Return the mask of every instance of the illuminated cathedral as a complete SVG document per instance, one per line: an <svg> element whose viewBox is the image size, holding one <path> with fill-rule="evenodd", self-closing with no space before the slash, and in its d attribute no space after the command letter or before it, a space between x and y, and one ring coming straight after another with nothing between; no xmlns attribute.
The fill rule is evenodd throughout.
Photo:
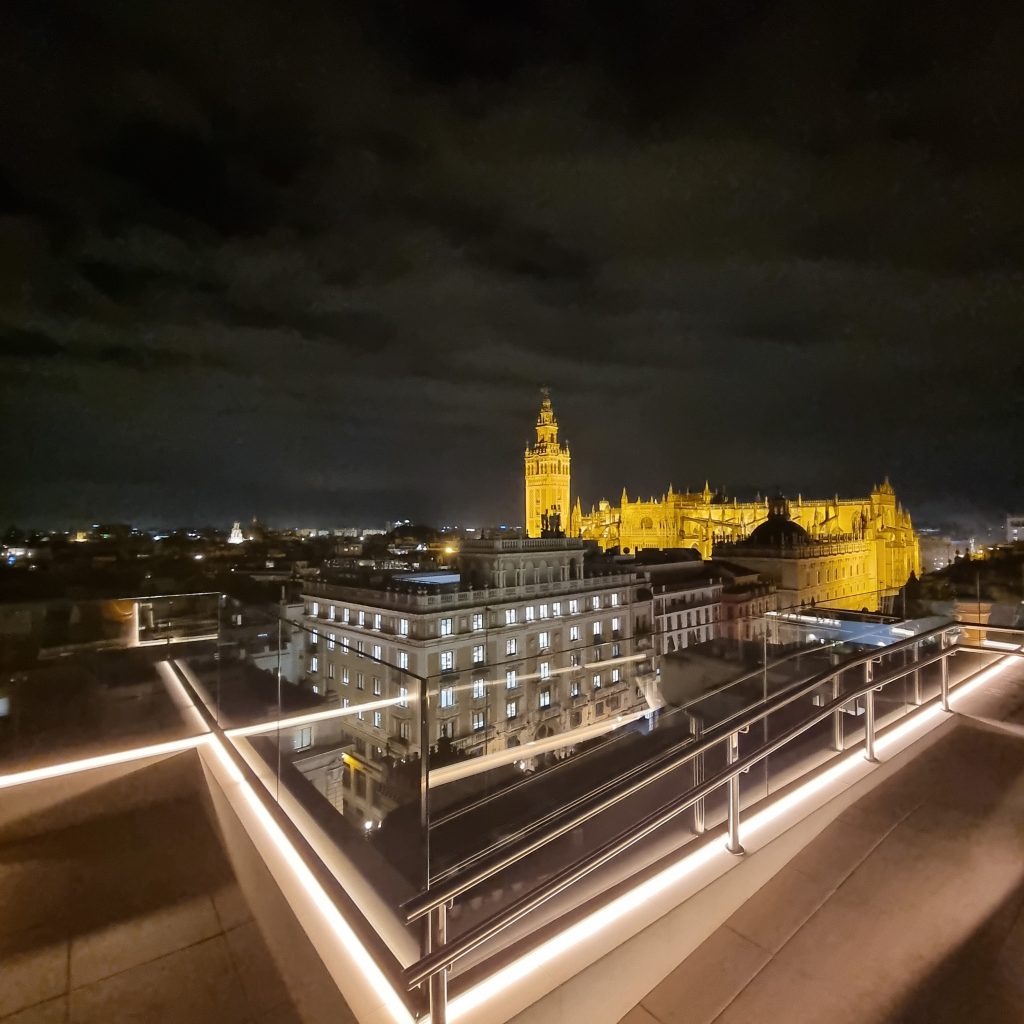
<svg viewBox="0 0 1024 1024"><path fill-rule="evenodd" d="M538 537L561 528L567 535L597 542L603 550L617 549L625 555L645 549L691 548L705 560L717 554L740 562L770 577L793 604L829 603L841 607L874 609L906 583L911 573L920 574L919 542L909 514L898 501L888 478L865 497L809 499L799 495L791 501L780 498L743 502L713 491L706 482L702 491L675 491L671 485L660 497L631 498L624 487L617 506L604 499L584 513L579 495L571 504L569 447L558 440L558 423L546 388L536 423L536 441L526 449L524 464L527 536Z"/></svg>

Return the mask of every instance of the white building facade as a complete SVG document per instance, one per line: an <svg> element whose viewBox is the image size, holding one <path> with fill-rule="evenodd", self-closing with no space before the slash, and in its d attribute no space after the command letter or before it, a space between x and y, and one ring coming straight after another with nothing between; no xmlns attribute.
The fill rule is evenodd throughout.
<svg viewBox="0 0 1024 1024"><path fill-rule="evenodd" d="M641 677L651 673L650 600L637 597L645 582L636 573L605 566L585 570L583 543L565 539L467 541L457 559L457 572L392 577L387 588L361 588L318 583L305 587L303 617L305 639L299 654L301 676L323 693L336 695L343 707L378 706L345 721L377 747L402 753L419 749L418 679L427 679L431 746L444 738L466 754L489 753L556 735L645 708Z"/></svg>

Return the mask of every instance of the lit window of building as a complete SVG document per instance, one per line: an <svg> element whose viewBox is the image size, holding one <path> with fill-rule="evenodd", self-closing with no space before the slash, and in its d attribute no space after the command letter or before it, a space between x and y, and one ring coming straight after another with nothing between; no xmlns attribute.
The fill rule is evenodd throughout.
<svg viewBox="0 0 1024 1024"><path fill-rule="evenodd" d="M574 625L569 627L569 638L570 642L575 642L579 640L580 636L579 627Z"/></svg>
<svg viewBox="0 0 1024 1024"><path fill-rule="evenodd" d="M311 603L311 609L310 613L313 617L317 617L319 614L319 603L315 601Z"/></svg>
<svg viewBox="0 0 1024 1024"><path fill-rule="evenodd" d="M506 625L514 625L517 621L517 612L515 608L510 608L505 610L505 619Z"/></svg>
<svg viewBox="0 0 1024 1024"><path fill-rule="evenodd" d="M399 693L398 706L404 708L408 708L408 688L403 686L399 687Z"/></svg>
<svg viewBox="0 0 1024 1024"><path fill-rule="evenodd" d="M547 604L541 604L539 607L539 618L543 620L548 618L549 615L548 606Z"/></svg>
<svg viewBox="0 0 1024 1024"><path fill-rule="evenodd" d="M372 645L372 656L375 661L380 662L382 659L382 646L378 644Z"/></svg>
<svg viewBox="0 0 1024 1024"><path fill-rule="evenodd" d="M538 644L541 650L547 649L550 645L550 634L546 631L541 631L538 636Z"/></svg>
<svg viewBox="0 0 1024 1024"><path fill-rule="evenodd" d="M540 691L538 704L540 708L546 708L550 706L551 702L551 690L546 688Z"/></svg>
<svg viewBox="0 0 1024 1024"><path fill-rule="evenodd" d="M409 667L409 655L407 651L398 651L397 658L398 667L400 670L407 671Z"/></svg>
<svg viewBox="0 0 1024 1024"><path fill-rule="evenodd" d="M382 622L382 615L379 613L374 613L373 620L373 629L380 631Z"/></svg>
<svg viewBox="0 0 1024 1024"><path fill-rule="evenodd" d="M310 632L310 646L314 647L318 645L319 637L318 630L315 629Z"/></svg>
<svg viewBox="0 0 1024 1024"><path fill-rule="evenodd" d="M455 656L454 651L450 650L442 651L440 657L440 667L441 671L453 671L455 666Z"/></svg>
<svg viewBox="0 0 1024 1024"><path fill-rule="evenodd" d="M517 642L516 638L510 638L506 640L506 656L514 656L517 651Z"/></svg>
<svg viewBox="0 0 1024 1024"><path fill-rule="evenodd" d="M579 681L574 680L570 682L569 693L570 697L574 698L580 696L581 690Z"/></svg>
<svg viewBox="0 0 1024 1024"><path fill-rule="evenodd" d="M327 648L329 652L335 650L336 642L336 635L333 633L329 633L327 636Z"/></svg>
<svg viewBox="0 0 1024 1024"><path fill-rule="evenodd" d="M440 708L445 709L453 707L455 703L454 692L454 687L450 686L440 688Z"/></svg>
<svg viewBox="0 0 1024 1024"><path fill-rule="evenodd" d="M409 636L409 620L406 618L399 618L399 635L404 636Z"/></svg>
<svg viewBox="0 0 1024 1024"><path fill-rule="evenodd" d="M485 697L486 693L486 686L484 678L478 678L473 680L472 685L472 695L474 699L481 699Z"/></svg>
<svg viewBox="0 0 1024 1024"><path fill-rule="evenodd" d="M530 622L534 621L535 617L535 610L534 606L527 606L525 609L525 621Z"/></svg>
<svg viewBox="0 0 1024 1024"><path fill-rule="evenodd" d="M571 599L568 604L569 604L569 614L577 614L579 610L579 603L577 599Z"/></svg>
<svg viewBox="0 0 1024 1024"><path fill-rule="evenodd" d="M473 664L482 664L485 660L485 650L484 645L475 645L472 649L472 660Z"/></svg>
<svg viewBox="0 0 1024 1024"><path fill-rule="evenodd" d="M365 610L359 610L357 614L357 625L361 627L365 626Z"/></svg>
<svg viewBox="0 0 1024 1024"><path fill-rule="evenodd" d="M601 602L600 595L594 595L591 599L591 608L594 610L598 610L601 606Z"/></svg>
<svg viewBox="0 0 1024 1024"><path fill-rule="evenodd" d="M314 655L309 658L309 671L312 673L317 673L319 669L319 661L317 656Z"/></svg>
<svg viewBox="0 0 1024 1024"><path fill-rule="evenodd" d="M333 622L336 618L336 608L333 604L328 607L328 620Z"/></svg>
<svg viewBox="0 0 1024 1024"><path fill-rule="evenodd" d="M377 729L381 729L383 720L383 714L381 710L377 710L373 712L373 726Z"/></svg>
<svg viewBox="0 0 1024 1024"><path fill-rule="evenodd" d="M452 635L453 629L453 620L450 618L443 618L439 620L439 635L443 637Z"/></svg>
<svg viewBox="0 0 1024 1024"><path fill-rule="evenodd" d="M347 607L343 608L342 620L343 624L350 624L350 609Z"/></svg>
<svg viewBox="0 0 1024 1024"><path fill-rule="evenodd" d="M518 714L518 701L514 700L506 702L506 718L510 720L515 719Z"/></svg>
<svg viewBox="0 0 1024 1024"><path fill-rule="evenodd" d="M483 629L483 613L473 613L471 617L471 628L474 630L479 630Z"/></svg>
<svg viewBox="0 0 1024 1024"><path fill-rule="evenodd" d="M561 602L552 602L552 615L556 617L561 616Z"/></svg>
<svg viewBox="0 0 1024 1024"><path fill-rule="evenodd" d="M375 676L372 680L372 691L375 696L382 696L382 686L381 679Z"/></svg>
<svg viewBox="0 0 1024 1024"><path fill-rule="evenodd" d="M600 688L602 684L601 675L599 674L594 674L592 678L592 688L596 690Z"/></svg>
<svg viewBox="0 0 1024 1024"><path fill-rule="evenodd" d="M483 710L472 712L472 730L477 731L484 729L485 725L485 716Z"/></svg>
<svg viewBox="0 0 1024 1024"><path fill-rule="evenodd" d="M517 687L517 675L516 670L508 670L506 673L506 685L507 689L512 689Z"/></svg>
<svg viewBox="0 0 1024 1024"><path fill-rule="evenodd" d="M550 676L550 663L545 661L540 663L539 668L539 674L541 679L548 679Z"/></svg>

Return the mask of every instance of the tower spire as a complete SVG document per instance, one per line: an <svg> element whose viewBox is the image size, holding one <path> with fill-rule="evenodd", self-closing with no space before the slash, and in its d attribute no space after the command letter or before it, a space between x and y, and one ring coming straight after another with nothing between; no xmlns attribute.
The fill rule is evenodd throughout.
<svg viewBox="0 0 1024 1024"><path fill-rule="evenodd" d="M558 423L552 406L549 387L541 387L541 404L536 420L536 439L533 445L527 447L524 456L525 502L525 524L528 538L542 537L545 521L557 516L564 529L571 511L570 496L570 453L568 444L560 444L558 438Z"/></svg>

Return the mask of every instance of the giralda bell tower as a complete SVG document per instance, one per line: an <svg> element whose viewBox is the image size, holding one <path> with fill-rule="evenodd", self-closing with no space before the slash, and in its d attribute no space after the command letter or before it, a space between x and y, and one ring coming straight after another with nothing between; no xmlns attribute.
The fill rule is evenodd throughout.
<svg viewBox="0 0 1024 1024"><path fill-rule="evenodd" d="M536 440L532 447L526 447L524 459L525 477L525 522L528 538L542 537L546 519L549 530L557 523L562 531L568 531L570 510L570 452L568 444L561 445L558 440L558 425L552 407L548 388L543 388L542 401L536 424Z"/></svg>

